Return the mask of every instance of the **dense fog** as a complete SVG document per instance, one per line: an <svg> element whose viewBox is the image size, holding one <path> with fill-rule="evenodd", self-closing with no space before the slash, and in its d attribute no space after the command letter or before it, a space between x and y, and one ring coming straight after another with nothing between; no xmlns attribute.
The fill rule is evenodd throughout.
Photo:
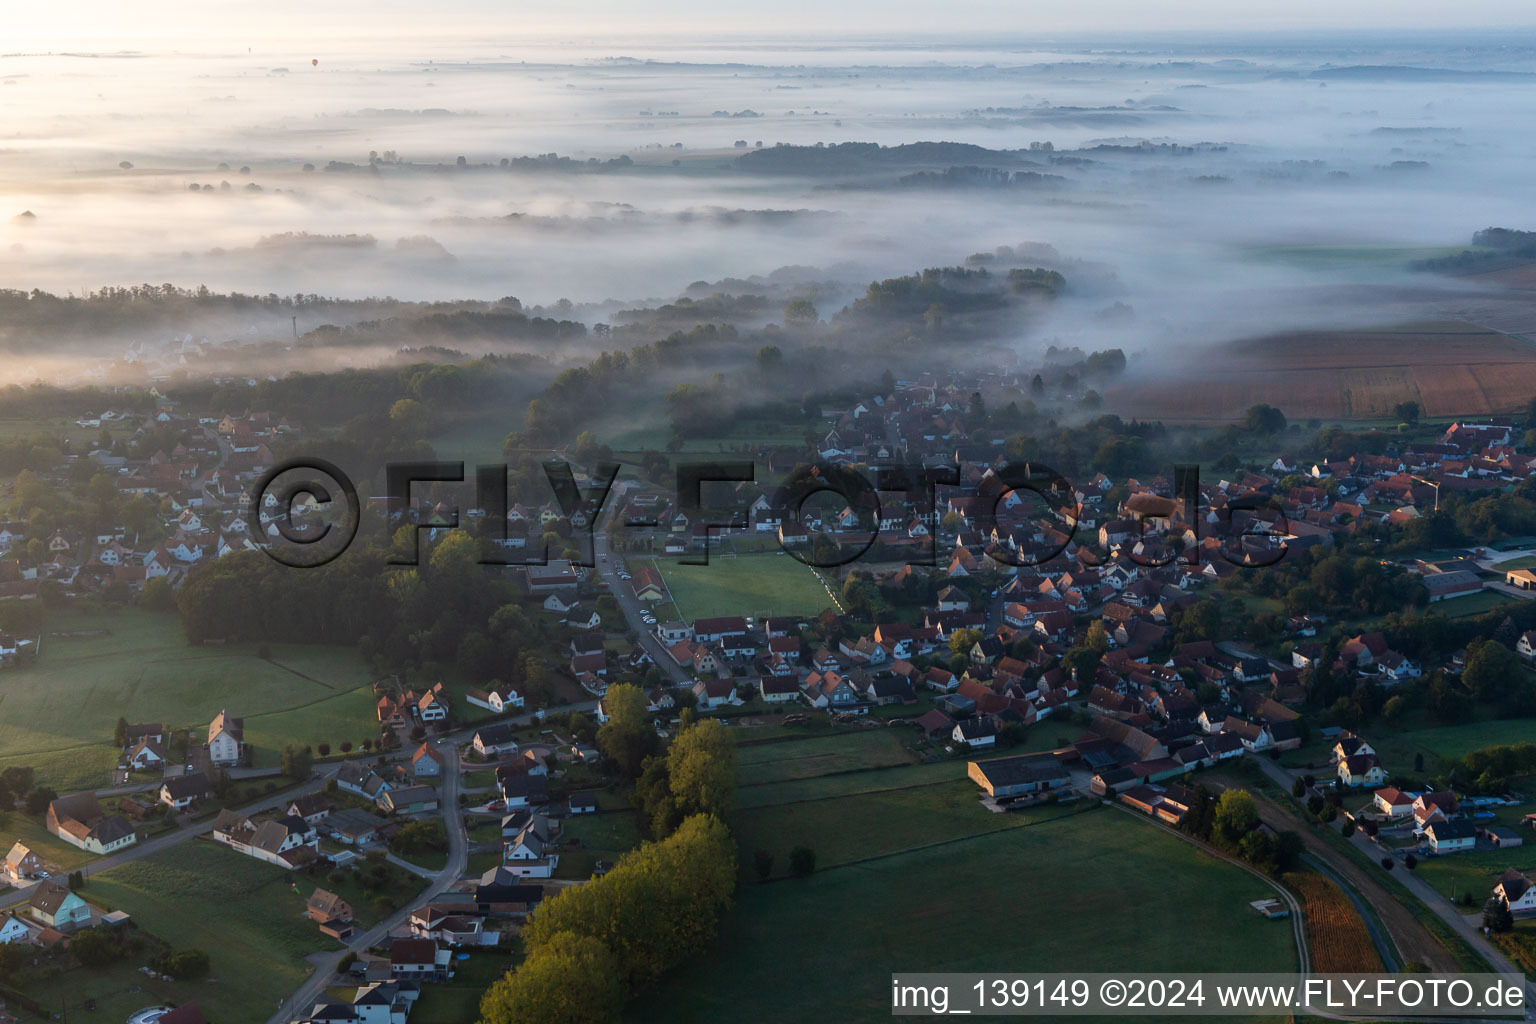
<svg viewBox="0 0 1536 1024"><path fill-rule="evenodd" d="M696 282L745 279L793 266L780 282L815 282L823 317L862 293L868 282L1027 242L1052 247L1033 262L1064 272L1070 288L1020 342L1115 342L1130 351L1297 327L1366 325L1408 317L1483 316L1516 331L1528 321L1523 295L1491 283L1415 273L1412 263L1464 248L1479 227L1536 225L1529 189L1536 48L1517 36L1406 35L1389 39L1259 36L1174 45L1156 38L915 47L680 43L645 46L469 43L311 51L73 53L0 57L0 285L65 295L151 282L222 292L432 301L518 298L526 309L595 325L628 308L673 300ZM4 324L6 347L28 356L7 379L66 371L38 350L113 361L195 342L271 342L379 314L365 307L203 314L160 324ZM966 144L896 156L838 152L847 142ZM1135 313L1109 322L1095 315L1115 301ZM775 151L781 145L830 148L825 154Z"/></svg>

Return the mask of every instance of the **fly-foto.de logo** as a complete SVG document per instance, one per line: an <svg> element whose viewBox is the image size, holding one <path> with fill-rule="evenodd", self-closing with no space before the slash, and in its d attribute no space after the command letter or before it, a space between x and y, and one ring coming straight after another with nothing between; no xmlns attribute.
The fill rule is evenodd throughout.
<svg viewBox="0 0 1536 1024"><path fill-rule="evenodd" d="M978 541L985 556L1001 567L1039 567L1069 552L1090 567L1123 554L1139 565L1200 564L1204 537L1215 537L1214 553L1237 567L1256 568L1277 564L1287 552L1288 523L1263 490L1227 495L1214 506L1202 498L1198 465L1175 465L1171 496L1135 494L1118 520L1098 525L1099 514L1071 482L1043 463L1028 461L997 466L899 465L863 468L808 460L762 490L758 505L747 507L721 496L760 482L758 467L750 461L679 461L672 496L645 514L607 516L611 532L668 537L685 524L689 540L682 564L708 565L711 537L743 532L774 535L782 550L809 566L832 569L876 554L880 561L929 566L940 564L941 542ZM358 534L363 507L355 485L343 470L324 459L291 459L268 470L254 487L246 512L252 538L275 560L293 567L321 567L344 553ZM388 555L389 565L418 565L420 532L459 529L471 518L486 539L481 564L507 566L548 564L548 535L517 537L509 530L510 497L506 464L476 465L473 504L463 509L445 502L422 503L417 485L466 484L464 462L421 461L388 464L381 510L391 525L411 527L409 550ZM581 484L571 466L560 459L541 464L555 507L540 520L574 545L576 565L595 566L594 537L610 509L620 464L600 462Z"/></svg>

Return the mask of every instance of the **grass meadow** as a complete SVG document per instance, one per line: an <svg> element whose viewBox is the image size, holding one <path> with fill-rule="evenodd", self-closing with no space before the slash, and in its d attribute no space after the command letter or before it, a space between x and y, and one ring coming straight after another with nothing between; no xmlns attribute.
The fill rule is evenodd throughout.
<svg viewBox="0 0 1536 1024"><path fill-rule="evenodd" d="M113 611L66 611L52 615L36 662L0 675L0 767L27 763L38 769L39 781L61 791L106 785L117 754L110 740L119 715L133 721L162 721L168 726L204 727L221 708L246 719L248 741L256 747L257 765L275 765L282 742L357 742L376 733L367 669L352 648L271 644L270 659L259 658L253 643L200 648L188 646L175 615L124 609Z"/></svg>
<svg viewBox="0 0 1536 1024"><path fill-rule="evenodd" d="M224 1024L258 1024L267 1018L281 996L293 991L308 974L307 954L340 946L320 933L303 911L312 882L305 879L298 895L291 890L289 872L206 841L187 842L92 877L85 894L95 904L128 912L138 926L175 948L200 948L210 955L213 967L207 979L182 986L186 998L196 999L208 1017Z"/></svg>
<svg viewBox="0 0 1536 1024"><path fill-rule="evenodd" d="M920 845L974 829L981 819L1013 818L984 811L972 793L957 797L946 821L893 803L883 806L885 835L901 834L917 848L840 867L821 866L809 878L743 885L709 955L697 958L639 997L626 1016L636 1022L732 1020L733 1008L750 1002L761 1024L810 1020L875 1021L890 1019L889 991L891 971L1070 971L1121 970L1290 971L1297 965L1289 922L1264 920L1246 904L1272 892L1262 882L1148 825L1105 809L1066 815L1023 827L1001 827L939 846ZM852 820L830 814L803 828L821 853L880 818L871 812ZM1176 922L1177 942L1168 941L1170 922Z"/></svg>
<svg viewBox="0 0 1536 1024"><path fill-rule="evenodd" d="M663 577L679 617L687 621L702 617L733 615L815 616L833 604L818 575L809 567L787 554L769 554L733 556L712 552L709 564L704 566L684 565L665 559L654 559L654 565ZM632 559L632 567L637 567L642 560Z"/></svg>

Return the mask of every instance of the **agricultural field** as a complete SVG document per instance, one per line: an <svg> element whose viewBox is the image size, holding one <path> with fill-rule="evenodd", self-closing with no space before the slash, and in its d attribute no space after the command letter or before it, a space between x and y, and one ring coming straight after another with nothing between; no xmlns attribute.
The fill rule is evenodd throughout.
<svg viewBox="0 0 1536 1024"><path fill-rule="evenodd" d="M913 763L913 755L901 744L901 737L911 735L884 728L843 735L753 744L737 747L737 777L739 785L750 786L873 768L881 768Z"/></svg>
<svg viewBox="0 0 1536 1024"><path fill-rule="evenodd" d="M964 771L957 762L944 761L918 765L906 764L893 767L846 773L834 776L793 780L739 787L738 792L738 806L743 809L893 790L905 790L927 785L951 782Z"/></svg>
<svg viewBox="0 0 1536 1024"><path fill-rule="evenodd" d="M815 616L833 604L819 576L809 567L787 554L772 554L729 556L712 550L709 564L704 566L682 565L666 559L652 560L667 586L678 617L688 621L701 617L733 615L778 615ZM639 567L643 560L630 559L631 568Z"/></svg>
<svg viewBox="0 0 1536 1024"><path fill-rule="evenodd" d="M1372 973L1384 970L1381 959L1373 944L1369 930L1354 905L1335 882L1311 871L1286 874L1284 881L1301 900L1313 970L1324 973Z"/></svg>
<svg viewBox="0 0 1536 1024"><path fill-rule="evenodd" d="M194 840L92 877L84 894L96 905L126 911L138 926L176 949L199 948L213 959L209 978L182 986L184 998L196 999L210 1018L231 1024L260 1024L269 1014L274 992L293 991L307 975L306 953L338 948L336 942L321 935L303 913L308 891L292 892L288 872L208 842ZM238 915L225 912L231 905L240 907Z"/></svg>
<svg viewBox="0 0 1536 1024"><path fill-rule="evenodd" d="M1279 405L1291 419L1389 420L1397 402L1417 401L1426 417L1503 413L1519 409L1536 389L1536 348L1512 336L1460 321L1404 324L1375 330L1303 332L1235 342L1200 354L1200 388L1190 390L1186 373L1159 379L1137 375L1106 388L1104 402L1123 416L1192 422L1229 422L1251 406L1264 401Z"/></svg>
<svg viewBox="0 0 1536 1024"><path fill-rule="evenodd" d="M751 1005L762 1024L809 1020L888 1021L890 972L904 963L936 971L1064 971L1188 969L1193 963L1208 971L1292 971L1297 966L1290 923L1261 919L1246 904L1274 892L1264 883L1149 825L1107 810L1092 810L1021 828L1009 828L840 868L819 866L810 878L742 885L709 956L698 958L638 998L627 1016L637 1022L697 1022L733 1019L735 1007ZM932 842L955 836L932 824L903 820L899 805L884 829ZM1178 921L1179 942L1167 941L1169 921ZM973 814L993 819L976 804L972 785ZM847 822L840 828L855 833L864 822ZM751 841L743 839L744 858L750 859Z"/></svg>
<svg viewBox="0 0 1536 1024"><path fill-rule="evenodd" d="M987 812L979 802L977 786L963 776L963 765L951 763L955 776L950 782L792 803L764 805L738 812L734 826L742 851L742 876L745 881L753 870L751 859L759 848L775 855L777 875L786 873L790 850L803 845L816 852L818 869L877 859L993 832L1032 828L1089 809L1092 805L1071 802L1002 814Z"/></svg>
<svg viewBox="0 0 1536 1024"><path fill-rule="evenodd" d="M353 649L271 644L269 660L257 657L257 644L188 647L175 615L123 609L103 611L62 611L51 615L36 662L0 676L0 765L29 764L37 768L40 783L64 791L105 784L118 755L110 740L118 717L202 728L223 707L247 720L247 741L257 746L257 764L275 764L281 737L306 743L358 741L376 732L367 670Z"/></svg>

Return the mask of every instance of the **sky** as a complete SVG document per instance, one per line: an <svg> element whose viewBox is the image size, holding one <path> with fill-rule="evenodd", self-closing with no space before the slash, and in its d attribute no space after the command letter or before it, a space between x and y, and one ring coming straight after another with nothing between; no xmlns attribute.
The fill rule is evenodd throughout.
<svg viewBox="0 0 1536 1024"><path fill-rule="evenodd" d="M557 5L516 0L327 0L271 0L255 5L243 0L61 0L55 3L18 5L8 13L2 49L7 53L73 49L229 49L299 40L334 43L337 37L416 39L447 36L498 35L510 39L567 35L585 38L624 36L770 34L776 39L853 34L884 37L906 33L936 33L949 38L971 35L1031 37L1043 33L1102 33L1205 30L1226 32L1291 30L1536 27L1536 5L1526 0L1470 0L1452 5L1439 0L1095 0L967 0L961 4L914 0L777 0L764 4L721 4L716 0L569 0Z"/></svg>

